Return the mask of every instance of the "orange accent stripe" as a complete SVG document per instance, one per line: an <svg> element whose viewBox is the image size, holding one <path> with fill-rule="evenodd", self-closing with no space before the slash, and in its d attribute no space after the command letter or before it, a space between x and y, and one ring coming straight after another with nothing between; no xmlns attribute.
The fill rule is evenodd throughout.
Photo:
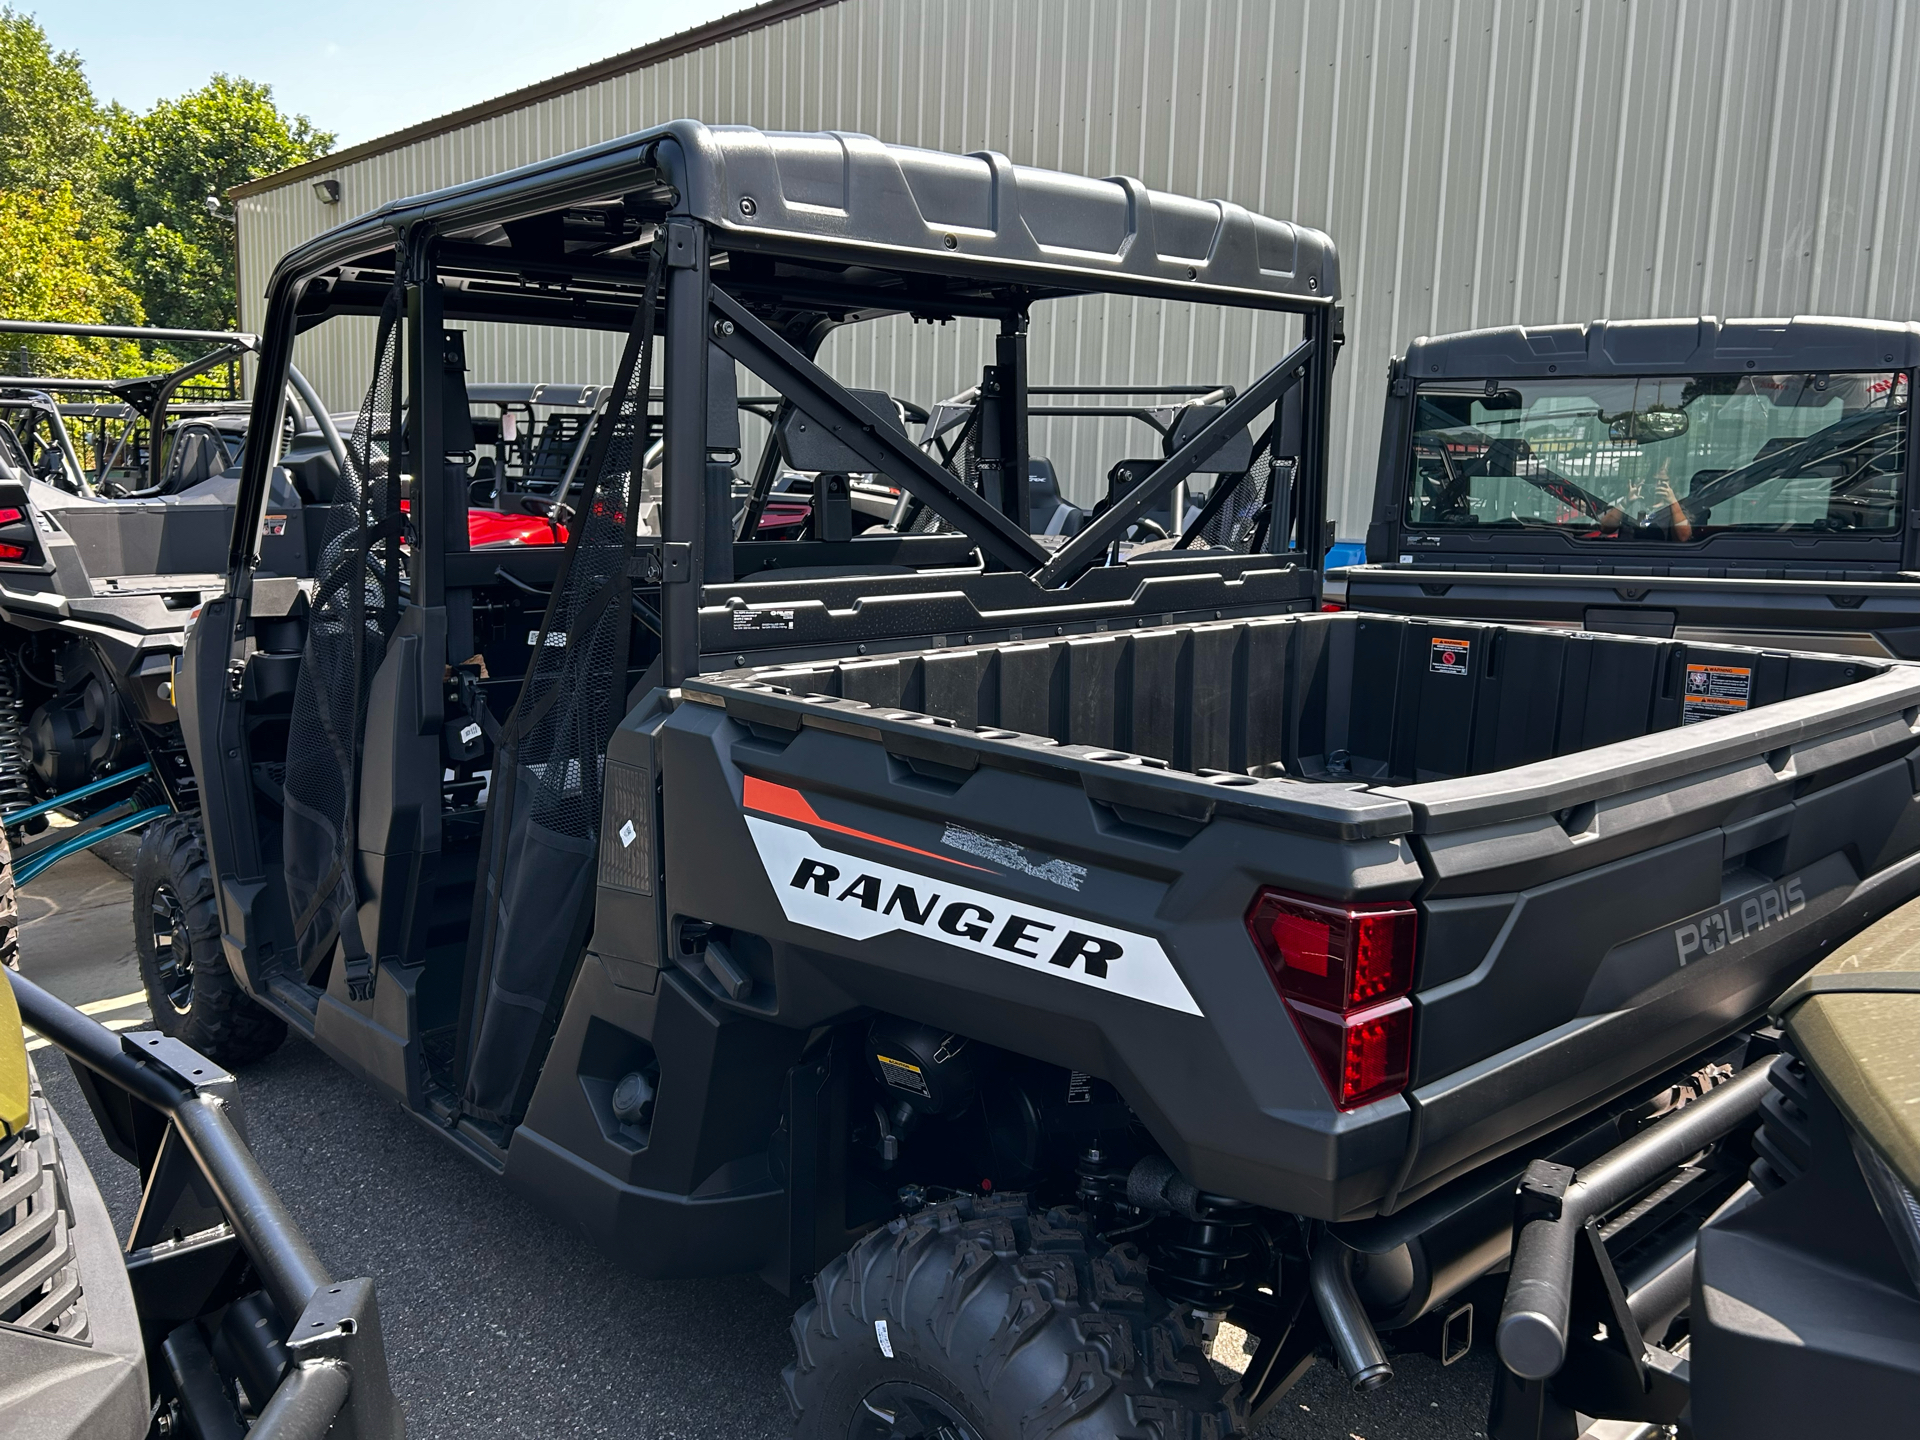
<svg viewBox="0 0 1920 1440"><path fill-rule="evenodd" d="M790 821L858 838L917 855L990 874L987 868L914 847L880 836L827 821L818 815L804 795L794 788L746 776L744 780L743 803L747 808Z"/></svg>

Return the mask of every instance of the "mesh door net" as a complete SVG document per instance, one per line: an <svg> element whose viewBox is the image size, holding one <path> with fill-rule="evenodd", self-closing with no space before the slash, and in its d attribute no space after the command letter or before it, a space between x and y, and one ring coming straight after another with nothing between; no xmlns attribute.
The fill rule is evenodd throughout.
<svg viewBox="0 0 1920 1440"><path fill-rule="evenodd" d="M976 404L953 445L944 447L936 440L932 449L934 459L952 475L977 493L981 492L978 435L980 409ZM916 498L909 497L904 513L903 530L913 534L931 534L952 529L939 513Z"/></svg>
<svg viewBox="0 0 1920 1440"><path fill-rule="evenodd" d="M1182 535L1175 548L1212 548L1247 554L1283 546L1290 526L1290 501L1295 459L1274 454L1278 423L1270 425L1254 447L1253 461L1243 473L1219 476L1204 506ZM1276 535L1272 522L1276 515L1280 524ZM1274 534L1275 546L1268 546L1269 534Z"/></svg>
<svg viewBox="0 0 1920 1440"><path fill-rule="evenodd" d="M400 429L398 409L402 293L397 284L384 305L377 332L374 373L346 450L346 463L325 522L305 643L288 733L282 833L284 876L301 973L312 975L339 942L349 993L357 1000L371 996L375 971L358 926L355 875L355 813L367 689L397 619L401 560L399 495L388 460ZM385 453L375 441L376 427L384 425L389 440Z"/></svg>
<svg viewBox="0 0 1920 1440"><path fill-rule="evenodd" d="M631 564L651 421L648 400L661 251L655 249L640 310L616 379L617 409L597 433L582 470L592 476L590 493L583 495L525 680L495 753L494 786L485 828L468 963L478 965L477 1009L464 1100L468 1113L509 1124L517 1115L524 1072L583 941L591 902L606 747L624 709L631 619Z"/></svg>

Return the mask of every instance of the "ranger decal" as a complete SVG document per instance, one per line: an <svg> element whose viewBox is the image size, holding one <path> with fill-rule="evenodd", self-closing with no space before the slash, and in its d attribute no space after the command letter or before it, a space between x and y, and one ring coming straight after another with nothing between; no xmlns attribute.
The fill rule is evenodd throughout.
<svg viewBox="0 0 1920 1440"><path fill-rule="evenodd" d="M862 858L825 845L806 831L749 814L745 818L763 865L789 922L858 941L901 930L932 941L1190 1015L1202 1014L1160 943L1154 938L1062 912Z"/></svg>

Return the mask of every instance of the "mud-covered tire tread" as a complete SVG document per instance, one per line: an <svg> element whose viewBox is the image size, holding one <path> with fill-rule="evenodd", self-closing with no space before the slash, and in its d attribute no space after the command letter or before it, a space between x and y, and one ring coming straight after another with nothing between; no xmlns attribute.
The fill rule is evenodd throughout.
<svg viewBox="0 0 1920 1440"><path fill-rule="evenodd" d="M133 895L136 947L142 980L156 1027L223 1066L234 1067L257 1061L276 1049L286 1037L286 1023L246 995L230 972L223 947L212 873L198 825L188 816L172 815L149 824L143 832L134 867ZM173 1008L159 975L152 919L152 897L162 881L170 886L184 915L193 971L193 988L185 1015Z"/></svg>
<svg viewBox="0 0 1920 1440"><path fill-rule="evenodd" d="M1226 1440L1247 1433L1246 1408L1238 1382L1224 1382L1207 1358L1198 1326L1151 1287L1144 1258L1132 1244L1110 1246L1094 1234L1090 1216L1066 1206L1035 1215L1023 1195L950 1200L875 1231L823 1269L791 1325L796 1359L783 1373L798 1440L844 1440L862 1397L887 1380L916 1384L946 1400L983 1440ZM892 1360L879 1349L875 1321L886 1321Z"/></svg>

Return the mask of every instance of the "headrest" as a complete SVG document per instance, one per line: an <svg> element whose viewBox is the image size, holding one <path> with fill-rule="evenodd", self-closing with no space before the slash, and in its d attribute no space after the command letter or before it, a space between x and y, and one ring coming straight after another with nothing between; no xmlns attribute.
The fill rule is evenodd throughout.
<svg viewBox="0 0 1920 1440"><path fill-rule="evenodd" d="M1031 501L1057 501L1060 497L1057 475L1050 459L1045 457L1030 456L1028 466Z"/></svg>

